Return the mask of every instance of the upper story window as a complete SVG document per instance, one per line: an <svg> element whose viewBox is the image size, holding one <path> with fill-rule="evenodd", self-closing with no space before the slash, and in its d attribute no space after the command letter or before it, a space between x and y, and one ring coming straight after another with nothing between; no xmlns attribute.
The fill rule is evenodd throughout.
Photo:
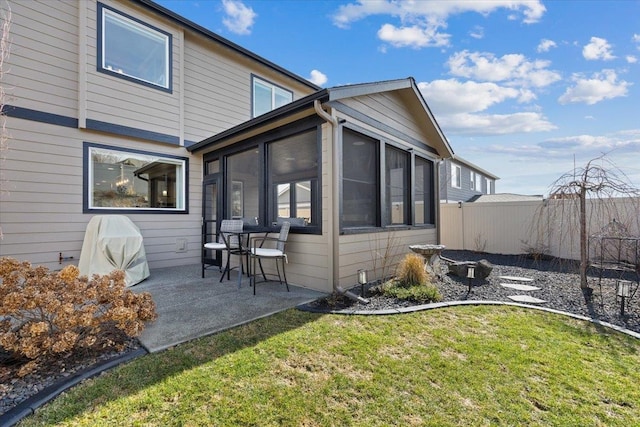
<svg viewBox="0 0 640 427"><path fill-rule="evenodd" d="M253 76L252 79L252 112L253 118L289 103L293 101L293 93L290 91L279 86Z"/></svg>
<svg viewBox="0 0 640 427"><path fill-rule="evenodd" d="M117 148L85 143L85 155L84 166L87 179L84 188L85 212L112 211L131 211L138 213L146 211L187 212L187 191L186 187L188 162L186 158L168 156L133 150L125 150Z"/></svg>
<svg viewBox="0 0 640 427"><path fill-rule="evenodd" d="M457 165L453 164L451 164L451 186L455 188L461 188L461 167Z"/></svg>
<svg viewBox="0 0 640 427"><path fill-rule="evenodd" d="M489 179L485 177L484 179L485 181L485 194L492 194L491 190L492 180Z"/></svg>
<svg viewBox="0 0 640 427"><path fill-rule="evenodd" d="M136 82L170 92L171 88L171 42L172 38L170 34L146 24L134 18L120 13L99 3L98 12L98 71Z"/></svg>

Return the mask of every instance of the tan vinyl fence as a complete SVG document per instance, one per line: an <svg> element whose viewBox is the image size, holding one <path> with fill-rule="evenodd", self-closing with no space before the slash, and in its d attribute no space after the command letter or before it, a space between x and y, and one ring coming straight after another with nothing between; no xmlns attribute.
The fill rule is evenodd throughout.
<svg viewBox="0 0 640 427"><path fill-rule="evenodd" d="M449 249L461 249L500 254L521 254L533 251L568 259L579 259L579 217L577 200L545 200L538 201L479 203L444 203L440 205L441 223L441 243ZM621 198L601 200L587 200L587 235L597 234L613 220L625 227L631 236L640 236L640 198Z"/></svg>

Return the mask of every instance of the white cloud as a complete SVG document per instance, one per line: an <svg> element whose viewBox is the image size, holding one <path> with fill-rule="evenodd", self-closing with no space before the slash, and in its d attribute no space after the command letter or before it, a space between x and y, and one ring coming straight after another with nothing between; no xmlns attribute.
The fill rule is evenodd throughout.
<svg viewBox="0 0 640 427"><path fill-rule="evenodd" d="M450 35L440 31L447 27L447 18L453 15L469 12L474 12L486 15L496 10L503 8L517 12L522 14L522 22L527 23L533 23L538 21L547 10L539 0L506 0L484 1L452 0L447 1L435 0L382 0L372 1L358 0L355 2L340 6L333 17L334 24L341 28L348 28L351 23L373 15L387 15L399 21L395 23L386 23L382 25L377 34L380 39L391 44L396 47L412 47L416 48L440 46L449 46Z"/></svg>
<svg viewBox="0 0 640 427"><path fill-rule="evenodd" d="M251 28L253 25L257 16L253 9L244 5L240 0L222 0L224 11L228 17L223 18L223 23L231 32L243 35L251 34Z"/></svg>
<svg viewBox="0 0 640 427"><path fill-rule="evenodd" d="M640 34L634 34L632 37L632 41L639 44L638 45L637 47L639 51L640 49Z"/></svg>
<svg viewBox="0 0 640 427"><path fill-rule="evenodd" d="M410 47L415 48L430 47L449 46L449 35L435 31L433 27L423 28L419 26L402 27L398 28L390 24L384 24L377 33L380 40L390 43L393 47Z"/></svg>
<svg viewBox="0 0 640 427"><path fill-rule="evenodd" d="M475 26L469 33L469 35L473 38L477 39L481 39L484 38L484 28L481 26Z"/></svg>
<svg viewBox="0 0 640 427"><path fill-rule="evenodd" d="M618 79L617 75L614 70L605 69L602 72L594 74L591 78L587 78L579 74L574 74L572 79L576 85L568 88L565 92L558 100L561 104L574 103L584 103L591 105L607 99L612 99L617 97L626 96L631 83Z"/></svg>
<svg viewBox="0 0 640 427"><path fill-rule="evenodd" d="M448 80L437 80L430 82L420 82L418 86L428 104L433 110L437 120L446 133L455 134L482 135L499 135L524 132L535 132L552 130L556 127L538 112L525 112L510 114L477 114L489 108L506 101L513 100L520 102L529 102L536 97L530 90L505 87L489 82L480 83L471 81L463 82L453 79Z"/></svg>
<svg viewBox="0 0 640 427"><path fill-rule="evenodd" d="M488 147L487 151L529 157L539 157L549 159L579 154L581 158L589 159L607 152L611 156L619 156L625 159L629 158L628 153L637 153L640 149L640 129L631 129L604 135L573 135L564 137L552 138L534 144L520 145L516 144L507 146L495 145Z"/></svg>
<svg viewBox="0 0 640 427"><path fill-rule="evenodd" d="M611 60L615 58L611 51L612 47L607 40L602 38L596 37L591 37L590 43L584 46L582 52L585 59L590 60Z"/></svg>
<svg viewBox="0 0 640 427"><path fill-rule="evenodd" d="M561 79L560 73L548 69L550 61L538 60L530 61L522 54L508 54L498 58L490 53L469 52L465 50L452 55L447 62L451 73L456 76L496 82L503 81L524 86L545 87Z"/></svg>
<svg viewBox="0 0 640 427"><path fill-rule="evenodd" d="M626 150L630 149L634 151L640 149L640 129L633 129L616 132L608 135L601 135L597 136L591 135L581 135L550 139L543 143L544 145L555 144L558 146L565 146L570 148L575 147L582 149L603 152L614 150Z"/></svg>
<svg viewBox="0 0 640 427"><path fill-rule="evenodd" d="M328 80L327 76L325 74L318 70L315 69L310 72L310 77L307 79L318 86L323 86Z"/></svg>
<svg viewBox="0 0 640 427"><path fill-rule="evenodd" d="M542 39L537 47L537 52L547 52L552 48L557 47L557 45L554 41L547 39Z"/></svg>
<svg viewBox="0 0 640 427"><path fill-rule="evenodd" d="M461 82L455 79L437 80L428 83L424 82L419 83L418 87L428 103L437 114L446 114L473 113L483 111L495 104L514 99L523 102L528 102L536 97L531 91L500 86L490 82L479 83L471 81Z"/></svg>
<svg viewBox="0 0 640 427"><path fill-rule="evenodd" d="M445 133L475 135L502 135L520 133L528 133L554 130L557 127L547 120L542 114L534 112L523 112L511 114L468 114L464 113L445 116L436 119L445 131Z"/></svg>
<svg viewBox="0 0 640 427"><path fill-rule="evenodd" d="M631 64L636 63L638 62L638 58L635 56L631 55L627 55L625 58L627 62Z"/></svg>

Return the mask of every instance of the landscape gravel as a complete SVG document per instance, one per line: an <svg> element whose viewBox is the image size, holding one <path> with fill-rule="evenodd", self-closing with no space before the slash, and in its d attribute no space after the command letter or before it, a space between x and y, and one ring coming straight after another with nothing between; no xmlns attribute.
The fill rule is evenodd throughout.
<svg viewBox="0 0 640 427"><path fill-rule="evenodd" d="M624 315L621 315L621 301L616 295L616 279L631 280L637 289L640 272L629 272L622 275L616 272L589 270L588 280L589 288L586 293L581 289L578 265L575 261L556 259L532 259L524 255L505 255L481 253L469 251L444 251L442 256L457 261L472 261L487 260L494 266L491 274L484 280L474 279L469 292L468 280L449 274L443 276L435 283L443 297L443 301L491 301L514 302L508 296L525 295L545 301L545 303L536 305L583 316L609 323L640 333L640 292L636 292L634 296L626 301ZM366 304L343 297L332 297L308 304L307 308L316 311L351 311L358 310L369 311L390 309L415 305L413 302L364 293L370 303ZM501 286L502 283L519 283L512 280L505 280L503 276L510 276L534 279L526 284L540 288L539 290L523 291ZM360 294L360 287L351 289L354 294Z"/></svg>
<svg viewBox="0 0 640 427"><path fill-rule="evenodd" d="M589 271L589 292L585 293L580 286L577 263L571 261L554 259L534 260L522 255L501 255L462 251L444 251L443 256L456 261L478 261L484 259L490 262L494 267L490 276L485 280L475 279L469 292L468 279L446 274L436 284L445 301L497 301L512 302L508 297L512 295L526 295L546 301L540 306L580 315L616 325L640 333L640 291L628 301L622 316L620 302L615 293L616 280L621 278L618 273L604 272L601 280L599 271ZM120 356L124 353L138 349L140 344L133 339L125 351L86 358L69 358L51 366L47 370L22 378L11 377L11 366L4 365L2 350L0 352L0 415L47 387L79 371L102 361ZM369 304L363 304L341 296L332 296L306 305L307 309L330 312L359 310L370 311L412 306L416 303L380 296L364 295L370 300ZM500 276L526 277L534 280L528 284L541 288L533 291L521 291L499 285L510 282ZM638 284L640 272L631 272L622 277ZM361 288L355 287L351 292L359 294Z"/></svg>

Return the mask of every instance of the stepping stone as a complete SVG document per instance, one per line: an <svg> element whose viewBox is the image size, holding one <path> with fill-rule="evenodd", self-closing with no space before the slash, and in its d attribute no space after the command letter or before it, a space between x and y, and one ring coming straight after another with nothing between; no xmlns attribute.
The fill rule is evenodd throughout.
<svg viewBox="0 0 640 427"><path fill-rule="evenodd" d="M534 304L543 304L547 302L547 301L526 295L511 295L513 296L508 296L508 298L514 301L523 303Z"/></svg>
<svg viewBox="0 0 640 427"><path fill-rule="evenodd" d="M534 291L542 289L539 287L529 285L512 283L501 283L500 286L507 288L515 289L521 291Z"/></svg>
<svg viewBox="0 0 640 427"><path fill-rule="evenodd" d="M524 277L512 276L499 276L500 279L512 281L521 282L533 282L533 279Z"/></svg>

